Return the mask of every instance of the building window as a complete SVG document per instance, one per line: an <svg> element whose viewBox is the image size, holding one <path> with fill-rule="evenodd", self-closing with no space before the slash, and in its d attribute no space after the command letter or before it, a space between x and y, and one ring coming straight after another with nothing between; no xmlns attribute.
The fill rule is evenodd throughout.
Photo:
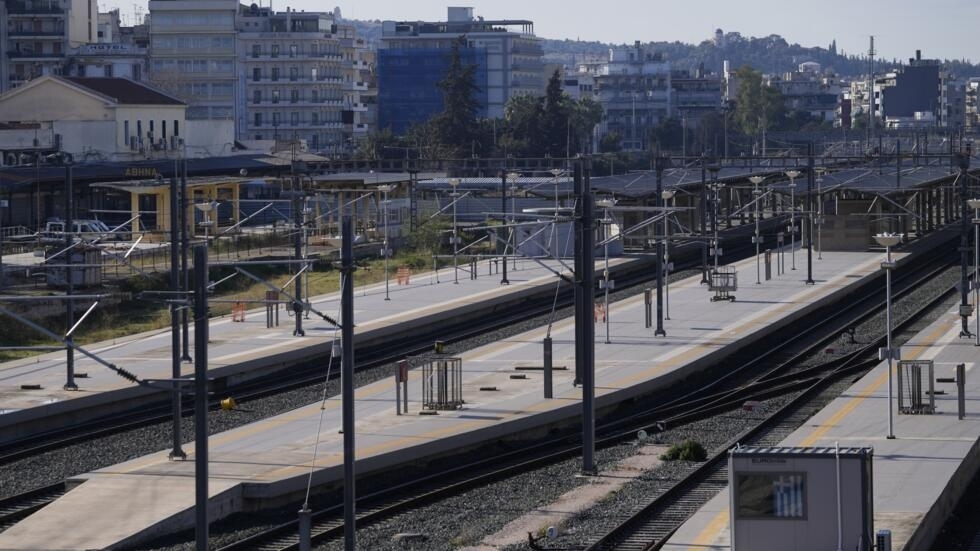
<svg viewBox="0 0 980 551"><path fill-rule="evenodd" d="M130 139L130 129L129 120L124 120L123 128L124 132L124 141L128 146Z"/></svg>
<svg viewBox="0 0 980 551"><path fill-rule="evenodd" d="M261 90L255 90L253 93L253 103L256 104L260 104L261 102Z"/></svg>
<svg viewBox="0 0 980 551"><path fill-rule="evenodd" d="M272 45L271 46L271 57L276 58L279 56L279 46L278 44L274 44Z"/></svg>
<svg viewBox="0 0 980 551"><path fill-rule="evenodd" d="M317 43L311 43L310 46L310 53L311 57L316 57L318 52L318 47Z"/></svg>
<svg viewBox="0 0 980 551"><path fill-rule="evenodd" d="M272 103L277 104L279 103L280 93L281 92L277 89L272 91Z"/></svg>
<svg viewBox="0 0 980 551"><path fill-rule="evenodd" d="M294 89L290 91L290 102L293 103L297 103L299 100L299 91Z"/></svg>
<svg viewBox="0 0 980 551"><path fill-rule="evenodd" d="M314 90L311 90L311 99L312 103L317 103L318 101L318 92L315 88Z"/></svg>
<svg viewBox="0 0 980 551"><path fill-rule="evenodd" d="M152 142L152 140L154 135L154 121L151 119L149 122L149 131L148 136Z"/></svg>
<svg viewBox="0 0 980 551"><path fill-rule="evenodd" d="M132 66L133 76L133 80L138 82L142 82L142 76L141 72L142 70L142 66L138 64Z"/></svg>
<svg viewBox="0 0 980 551"><path fill-rule="evenodd" d="M274 66L271 70L271 80L274 81L278 81L279 79L279 68Z"/></svg>
<svg viewBox="0 0 980 551"><path fill-rule="evenodd" d="M137 120L136 131L137 138L140 144L141 143L142 145L143 139L142 126L142 122L141 120Z"/></svg>
<svg viewBox="0 0 980 551"><path fill-rule="evenodd" d="M165 120L161 120L161 135L162 139L166 140L167 136L167 124Z"/></svg>
<svg viewBox="0 0 980 551"><path fill-rule="evenodd" d="M804 473L737 474L736 479L737 502L736 507L736 518L799 519L806 519L806 481Z"/></svg>
<svg viewBox="0 0 980 551"><path fill-rule="evenodd" d="M311 124L313 125L317 125L318 123L318 113L314 111L314 112L311 113Z"/></svg>
<svg viewBox="0 0 980 551"><path fill-rule="evenodd" d="M279 127L278 126L280 122L280 113L276 112L275 111L272 115L272 122L275 127Z"/></svg>
<svg viewBox="0 0 980 551"><path fill-rule="evenodd" d="M262 126L262 113L255 113L254 116L254 127L258 127Z"/></svg>
<svg viewBox="0 0 980 551"><path fill-rule="evenodd" d="M252 47L252 56L253 58L257 58L260 56L261 52L261 45L259 44L254 44Z"/></svg>
<svg viewBox="0 0 980 551"><path fill-rule="evenodd" d="M289 47L289 57L292 58L296 57L298 54L298 45L292 43Z"/></svg>
<svg viewBox="0 0 980 551"><path fill-rule="evenodd" d="M179 137L179 121L174 119L173 124L173 133L175 137Z"/></svg>
<svg viewBox="0 0 980 551"><path fill-rule="evenodd" d="M103 69L104 77L113 77L113 66L110 64L103 66Z"/></svg>
<svg viewBox="0 0 980 551"><path fill-rule="evenodd" d="M290 67L290 81L297 81L299 72L297 67L293 66L294 67Z"/></svg>
<svg viewBox="0 0 980 551"><path fill-rule="evenodd" d="M294 111L295 112L291 112L291 116L290 118L292 127L293 126L297 126L299 123L299 113Z"/></svg>
<svg viewBox="0 0 980 551"><path fill-rule="evenodd" d="M253 82L257 82L261 80L261 69L259 68L253 68Z"/></svg>

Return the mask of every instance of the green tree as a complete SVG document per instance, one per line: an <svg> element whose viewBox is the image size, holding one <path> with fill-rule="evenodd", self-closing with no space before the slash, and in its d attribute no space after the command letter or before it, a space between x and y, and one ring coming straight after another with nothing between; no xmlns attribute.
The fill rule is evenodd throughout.
<svg viewBox="0 0 980 551"><path fill-rule="evenodd" d="M464 151L469 151L477 126L477 115L480 106L476 98L479 88L476 84L476 65L463 65L459 49L466 44L465 36L461 35L453 42L450 52L450 64L444 79L437 84L443 95L443 110L431 120L435 126L439 143L455 156L459 156Z"/></svg>
<svg viewBox="0 0 980 551"><path fill-rule="evenodd" d="M622 146L622 135L616 131L606 133L602 136L599 142L599 152L604 153L617 152L621 150Z"/></svg>
<svg viewBox="0 0 980 551"><path fill-rule="evenodd" d="M778 89L763 85L761 73L748 66L742 66L736 72L736 76L739 82L734 119L744 134L752 136L759 133L763 130L778 127L782 124L785 108L781 94Z"/></svg>
<svg viewBox="0 0 980 551"><path fill-rule="evenodd" d="M511 98L505 107L505 120L506 136L501 144L510 154L528 156L546 156L563 157L586 151L594 127L602 120L603 110L598 103L587 97L576 101L562 90L561 74L556 69L549 81L544 97L525 95Z"/></svg>

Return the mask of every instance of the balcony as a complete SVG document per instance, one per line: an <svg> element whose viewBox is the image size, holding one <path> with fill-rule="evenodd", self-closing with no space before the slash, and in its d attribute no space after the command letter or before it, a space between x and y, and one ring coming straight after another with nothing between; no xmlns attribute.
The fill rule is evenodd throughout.
<svg viewBox="0 0 980 551"><path fill-rule="evenodd" d="M13 51L8 51L7 54L11 59L26 60L47 60L52 61L65 58L65 53L34 53L29 51L19 50L15 50Z"/></svg>
<svg viewBox="0 0 980 551"><path fill-rule="evenodd" d="M47 31L25 30L8 31L8 36L12 38L27 38L40 40L49 39L63 39L65 35L64 31Z"/></svg>
<svg viewBox="0 0 980 551"><path fill-rule="evenodd" d="M40 1L8 0L6 3L6 8L8 15L21 16L32 16L42 14L61 15L65 15L65 10L61 7L57 1L52 0L45 2Z"/></svg>

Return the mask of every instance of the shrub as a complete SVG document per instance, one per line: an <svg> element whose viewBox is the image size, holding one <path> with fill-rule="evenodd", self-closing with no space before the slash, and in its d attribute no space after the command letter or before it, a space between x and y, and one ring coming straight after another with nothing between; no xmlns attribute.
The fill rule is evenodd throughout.
<svg viewBox="0 0 980 551"><path fill-rule="evenodd" d="M703 446L697 441L686 440L678 444L673 445L659 458L665 461L681 460L692 461L704 461L707 457L707 453Z"/></svg>

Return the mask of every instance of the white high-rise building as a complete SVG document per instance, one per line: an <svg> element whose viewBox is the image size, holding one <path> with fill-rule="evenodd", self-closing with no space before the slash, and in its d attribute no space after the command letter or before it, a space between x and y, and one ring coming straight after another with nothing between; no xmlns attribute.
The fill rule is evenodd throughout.
<svg viewBox="0 0 980 551"><path fill-rule="evenodd" d="M149 83L187 102L187 129L185 136L188 156L210 156L228 152L234 146L236 111L243 89L237 65L238 51L236 20L239 8L238 0L150 0L149 5L150 16Z"/></svg>

